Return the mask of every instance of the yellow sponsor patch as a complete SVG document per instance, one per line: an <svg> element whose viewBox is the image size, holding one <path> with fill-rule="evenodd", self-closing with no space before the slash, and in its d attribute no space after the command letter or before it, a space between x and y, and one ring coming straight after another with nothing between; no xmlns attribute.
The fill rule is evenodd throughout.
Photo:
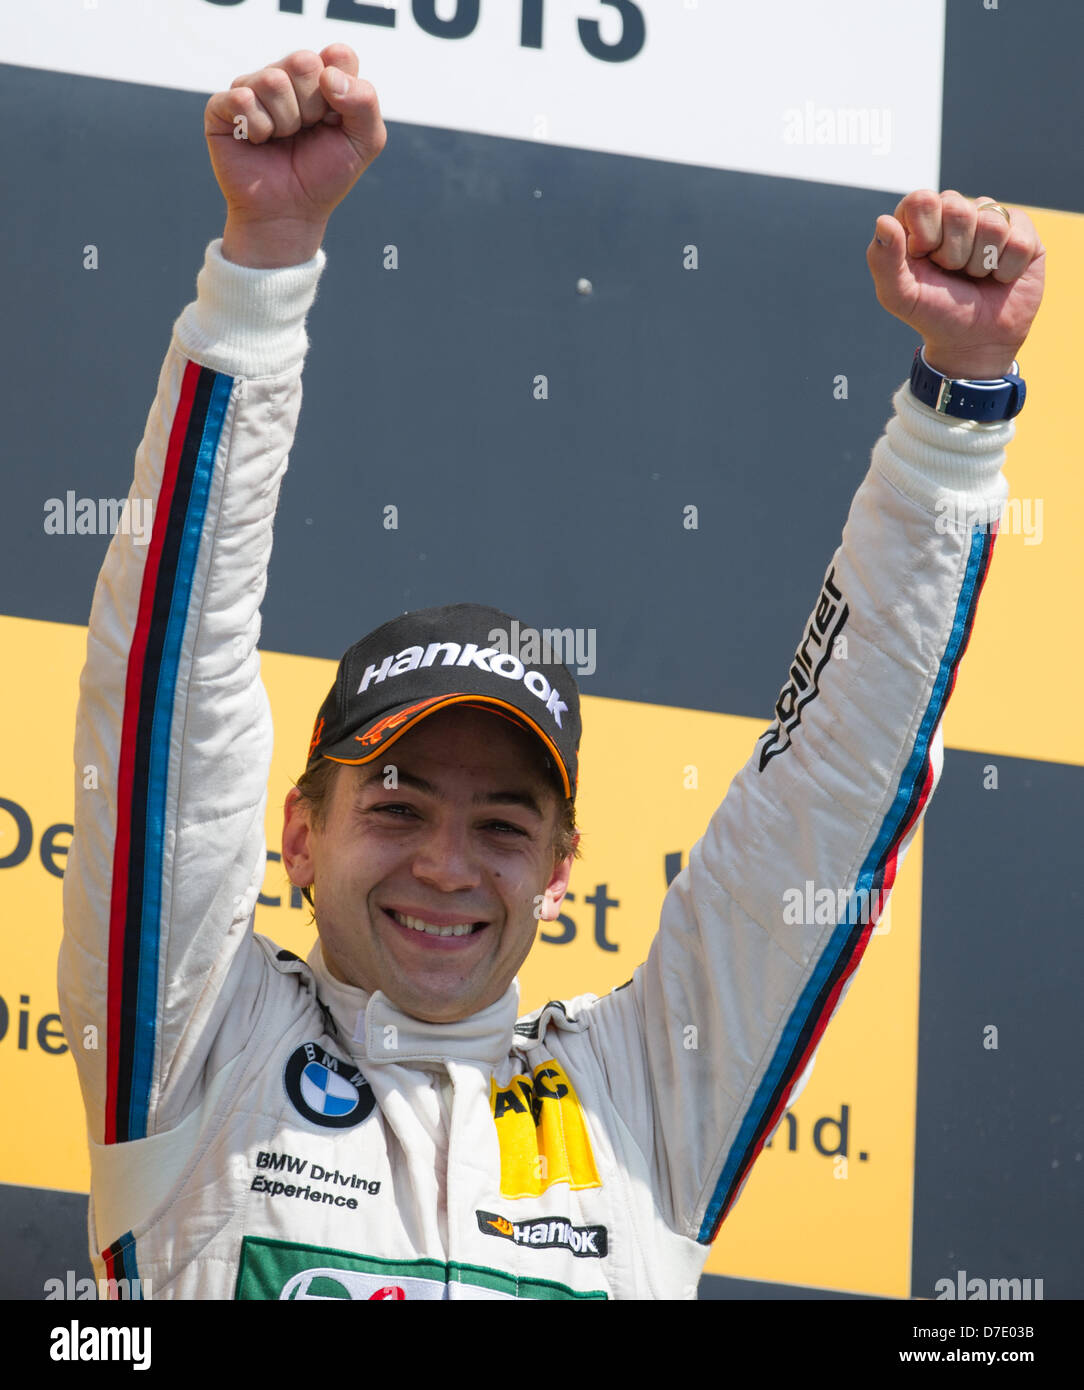
<svg viewBox="0 0 1084 1390"><path fill-rule="evenodd" d="M582 1109L568 1076L557 1062L550 1059L535 1068L532 1076L517 1074L508 1086L500 1088L491 1081L491 1105L501 1153L501 1195L510 1198L538 1196L554 1183L567 1183L572 1191L602 1186L595 1164Z"/></svg>

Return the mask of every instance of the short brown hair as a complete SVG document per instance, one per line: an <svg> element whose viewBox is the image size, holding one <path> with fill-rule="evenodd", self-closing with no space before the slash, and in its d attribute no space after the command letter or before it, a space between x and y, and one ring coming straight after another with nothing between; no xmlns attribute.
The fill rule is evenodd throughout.
<svg viewBox="0 0 1084 1390"><path fill-rule="evenodd" d="M345 765L329 758L321 758L319 762L304 772L294 785L308 805L311 824L321 830L326 822L328 806L338 772ZM578 858L580 853L576 840L577 835L575 798L565 798L551 759L547 755L545 759L547 775L558 798L558 821L554 841L554 859L555 865L570 856ZM313 903L310 887L300 889L311 909Z"/></svg>

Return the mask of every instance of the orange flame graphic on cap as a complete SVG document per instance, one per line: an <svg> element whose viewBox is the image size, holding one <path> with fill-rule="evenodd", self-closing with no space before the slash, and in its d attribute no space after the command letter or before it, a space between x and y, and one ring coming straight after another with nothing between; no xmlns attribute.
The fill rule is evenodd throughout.
<svg viewBox="0 0 1084 1390"><path fill-rule="evenodd" d="M388 716L378 722L363 734L355 735L355 739L365 745L376 745L386 737L388 733L399 727L413 714L440 699L445 697L435 696L415 704L397 714Z"/></svg>

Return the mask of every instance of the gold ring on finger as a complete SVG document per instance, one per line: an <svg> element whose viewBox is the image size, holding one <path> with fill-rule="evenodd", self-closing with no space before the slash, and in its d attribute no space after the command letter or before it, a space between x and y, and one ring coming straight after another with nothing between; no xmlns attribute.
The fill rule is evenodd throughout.
<svg viewBox="0 0 1084 1390"><path fill-rule="evenodd" d="M1008 225L1012 226L1010 211L1000 203L994 202L983 203L978 205L978 211L993 210L999 212L1005 219Z"/></svg>

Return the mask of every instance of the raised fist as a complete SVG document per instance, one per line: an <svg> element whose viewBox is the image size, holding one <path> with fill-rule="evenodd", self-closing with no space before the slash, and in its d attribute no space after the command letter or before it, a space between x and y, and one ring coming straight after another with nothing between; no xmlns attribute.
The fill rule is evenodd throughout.
<svg viewBox="0 0 1084 1390"><path fill-rule="evenodd" d="M939 193L923 188L901 199L893 214L880 216L866 254L880 304L924 337L928 364L948 376L980 379L999 377L1009 370L1032 325L1043 296L1046 254L1032 219L1018 207L1001 212L992 198L968 199L954 189Z"/></svg>
<svg viewBox="0 0 1084 1390"><path fill-rule="evenodd" d="M386 134L375 89L358 75L358 55L346 44L332 44L319 54L303 49L255 73L235 79L229 90L216 93L206 104L204 125L212 166L228 208L228 225L238 237L246 231L279 229L283 237L321 236L330 214L385 146Z"/></svg>

